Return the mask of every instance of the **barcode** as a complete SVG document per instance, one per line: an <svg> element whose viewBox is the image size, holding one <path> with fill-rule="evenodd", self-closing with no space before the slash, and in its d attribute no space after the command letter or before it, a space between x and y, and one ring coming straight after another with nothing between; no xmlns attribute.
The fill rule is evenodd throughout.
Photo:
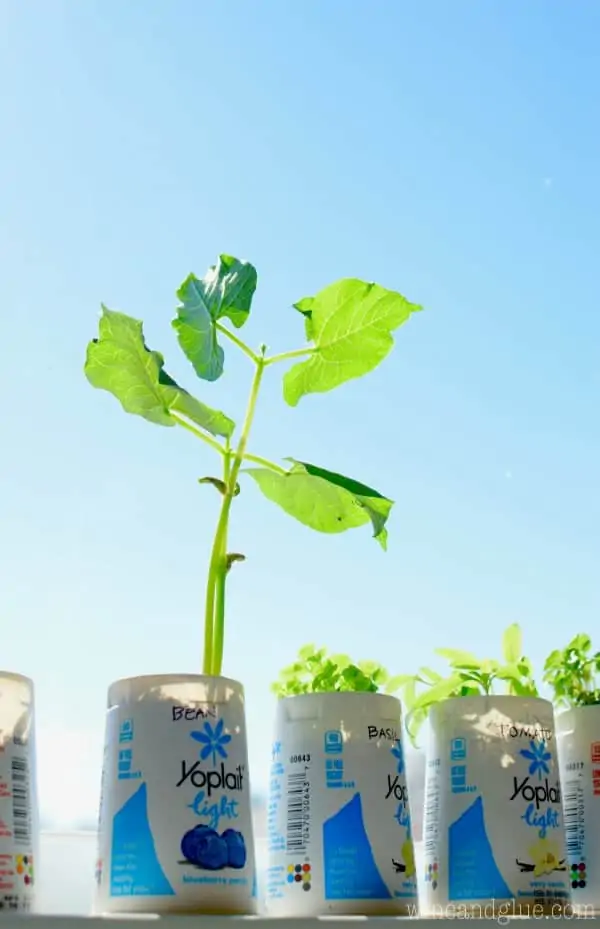
<svg viewBox="0 0 600 929"><path fill-rule="evenodd" d="M309 836L310 810L310 786L306 778L306 771L289 774L287 780L287 824L286 847L287 852L292 852L296 854L305 852Z"/></svg>
<svg viewBox="0 0 600 929"><path fill-rule="evenodd" d="M427 772L426 779L424 819L424 832L423 836L424 846L424 854L428 857L435 857L439 852L438 846L439 824L440 800L440 783L439 768L433 772Z"/></svg>
<svg viewBox="0 0 600 929"><path fill-rule="evenodd" d="M563 804L566 847L567 854L570 859L580 859L584 854L584 794L580 777L566 782L563 787Z"/></svg>
<svg viewBox="0 0 600 929"><path fill-rule="evenodd" d="M12 790L13 836L16 842L24 844L29 844L31 840L31 815L29 797L29 771L27 759L15 757L11 760Z"/></svg>

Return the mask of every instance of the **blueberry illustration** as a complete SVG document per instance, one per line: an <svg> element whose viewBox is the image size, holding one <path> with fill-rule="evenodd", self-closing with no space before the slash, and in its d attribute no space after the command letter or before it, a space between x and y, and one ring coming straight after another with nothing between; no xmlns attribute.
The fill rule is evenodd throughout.
<svg viewBox="0 0 600 929"><path fill-rule="evenodd" d="M230 867L239 869L245 867L247 856L246 847L242 833L233 829L227 829L222 834L221 838L226 844L228 852L227 864Z"/></svg>
<svg viewBox="0 0 600 929"><path fill-rule="evenodd" d="M228 857L227 843L220 837L216 831L205 826L201 825L189 831L183 837L181 844L181 852L187 860L205 870L218 870L226 866Z"/></svg>
<svg viewBox="0 0 600 929"><path fill-rule="evenodd" d="M227 843L219 836L216 833L212 835L203 834L199 840L197 846L197 852L196 861L199 867L208 870L218 870L226 867L228 858L228 852Z"/></svg>
<svg viewBox="0 0 600 929"><path fill-rule="evenodd" d="M218 835L215 831L204 825L198 825L183 836L181 843L181 850L184 857L192 863L197 864L198 850L199 842L202 836L208 837Z"/></svg>

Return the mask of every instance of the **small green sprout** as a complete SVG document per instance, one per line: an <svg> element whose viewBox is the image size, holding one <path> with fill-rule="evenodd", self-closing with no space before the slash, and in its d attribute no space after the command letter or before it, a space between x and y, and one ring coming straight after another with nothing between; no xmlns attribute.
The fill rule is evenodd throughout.
<svg viewBox="0 0 600 929"><path fill-rule="evenodd" d="M227 551L231 505L240 491L239 476L248 475L266 497L304 525L324 533L338 533L371 523L374 537L385 551L387 539L386 524L394 502L365 484L301 460L287 457L285 466L249 451L248 444L264 374L275 364L296 361L283 376L283 395L292 408L306 395L327 392L376 368L394 347L393 332L421 308L394 291L356 279L342 279L293 305L304 321L306 345L294 350L268 356L265 344L253 351L236 333L248 319L257 283L257 270L249 263L223 254L202 279L189 275L176 293L179 301L173 325L180 347L200 379L213 383L224 374L225 356L222 341L227 340L249 359L253 372L248 402L237 442L233 443L235 423L226 413L208 406L179 385L165 370L163 355L146 347L142 321L102 307L98 338L89 343L84 371L91 385L114 394L125 411L164 427L181 427L211 448L220 460L221 474L200 477L200 484L214 488L222 500L211 553L206 588L203 672L209 675L221 675L223 657L226 579L233 564L244 560L244 554Z"/></svg>
<svg viewBox="0 0 600 929"><path fill-rule="evenodd" d="M301 694L343 692L368 692L375 693L382 690L390 695L396 692L408 681L407 676L390 677L386 670L375 661L361 661L354 664L349 656L342 654L328 655L326 648L318 648L312 644L301 647L295 662L281 671L279 680L272 684L271 690L280 698Z"/></svg>
<svg viewBox="0 0 600 929"><path fill-rule="evenodd" d="M552 688L554 701L557 706L565 708L600 704L600 651L591 654L591 638L583 632L574 637L564 650L555 650L547 657L544 668L544 681Z"/></svg>
<svg viewBox="0 0 600 929"><path fill-rule="evenodd" d="M432 707L446 699L465 696L494 694L496 681L505 682L505 690L508 694L524 696L538 696L538 690L534 680L532 664L522 653L522 633L518 624L513 624L504 631L502 642L503 661L478 658L470 652L444 648L436 649L435 653L447 660L450 666L450 672L447 678L426 667L422 668L403 685L402 694L405 711L406 728L412 743L416 746L417 734L427 718ZM427 688L417 694L419 686Z"/></svg>

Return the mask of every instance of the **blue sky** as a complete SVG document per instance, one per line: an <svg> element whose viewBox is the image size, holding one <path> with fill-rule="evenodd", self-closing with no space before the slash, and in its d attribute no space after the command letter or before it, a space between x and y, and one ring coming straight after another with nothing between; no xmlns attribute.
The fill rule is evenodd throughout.
<svg viewBox="0 0 600 929"><path fill-rule="evenodd" d="M270 457L296 456L370 483L395 500L387 555L360 529L339 537L321 536L290 520L248 484L236 502L231 540L249 559L231 575L224 671L246 683L254 782L263 788L273 705L267 684L307 640L382 661L397 674L430 660L433 645L461 645L492 656L507 623L522 623L528 652L536 662L578 630L598 628L599 497L597 260L600 232L598 6L595 0L493 0L348 3L337 0L203 2L7 0L0 5L0 121L0 330L2 395L0 477L0 604L4 667L32 675L37 685L42 807L55 820L93 812L97 800L105 696L108 683L123 675L201 669L203 579L219 501L195 480L213 466L210 450L178 430L165 430L124 414L113 397L90 388L82 373L86 343L95 335L100 301L144 320L148 343L165 354L169 371L204 399L240 417L249 383L248 361L228 352L226 377L214 385L197 382L170 329L177 286L191 270L201 275L221 251L251 260L259 270L259 288L244 338L280 352L303 344L303 326L290 303L345 275L379 281L427 308L398 332L396 350L374 375L288 409L281 398L281 370L272 369L260 401L250 449ZM70 775L56 766L55 745L67 743L76 762Z"/></svg>

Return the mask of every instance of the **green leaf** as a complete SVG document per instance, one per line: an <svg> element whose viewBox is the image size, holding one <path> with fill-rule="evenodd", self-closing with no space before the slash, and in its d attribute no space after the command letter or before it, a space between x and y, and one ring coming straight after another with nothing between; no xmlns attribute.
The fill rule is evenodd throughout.
<svg viewBox="0 0 600 929"><path fill-rule="evenodd" d="M502 650L505 661L511 664L518 662L522 655L522 635L520 627L517 623L513 623L504 631L502 639Z"/></svg>
<svg viewBox="0 0 600 929"><path fill-rule="evenodd" d="M413 709L427 709L436 704L454 695L460 690L462 682L459 675L451 675L448 679L437 682L418 697L413 705Z"/></svg>
<svg viewBox="0 0 600 929"><path fill-rule="evenodd" d="M586 653L591 647L591 640L589 636L583 632L574 637L567 647L567 650L572 650Z"/></svg>
<svg viewBox="0 0 600 929"><path fill-rule="evenodd" d="M339 671L343 670L351 664L351 659L348 655L342 654L336 654L331 656L331 661L335 664Z"/></svg>
<svg viewBox="0 0 600 929"><path fill-rule="evenodd" d="M403 707L405 712L410 711L414 705L417 699L416 688L416 680L414 676L409 676L409 680L406 681L403 687L402 700Z"/></svg>
<svg viewBox="0 0 600 929"><path fill-rule="evenodd" d="M164 370L164 358L159 352L149 350L145 344L142 322L126 315L102 306L102 314L99 324L99 338L89 342L84 370L88 381L95 387L112 393L119 401L126 412L141 416L149 421L162 426L176 426L176 420L171 414L178 413L213 435L227 437L232 435L235 423L226 415L203 404L178 385Z"/></svg>
<svg viewBox="0 0 600 929"><path fill-rule="evenodd" d="M292 306L304 316L305 324L305 332L307 341L313 341L312 309L315 299L313 296L300 300Z"/></svg>
<svg viewBox="0 0 600 929"><path fill-rule="evenodd" d="M481 662L476 656L469 652L455 649L443 648L436 648L435 653L442 657L446 658L453 667L458 668L474 669L478 670L481 666Z"/></svg>
<svg viewBox="0 0 600 929"><path fill-rule="evenodd" d="M411 683L414 684L414 675L397 675L390 678L385 685L385 692L389 694L393 694Z"/></svg>
<svg viewBox="0 0 600 929"><path fill-rule="evenodd" d="M176 293L181 305L177 307L177 317L172 324L176 331L179 344L200 378L210 381L216 381L223 373L224 352L218 343L216 321L228 317L236 328L240 328L247 320L257 283L257 271L251 264L226 255L221 255L216 266L211 267L203 279L199 279L193 274L189 275Z"/></svg>
<svg viewBox="0 0 600 929"><path fill-rule="evenodd" d="M306 660L312 657L317 653L317 649L314 644L310 643L305 645L301 647L298 653L299 659Z"/></svg>
<svg viewBox="0 0 600 929"><path fill-rule="evenodd" d="M343 279L327 287L314 296L299 301L294 307L304 316L307 338L315 343L315 350L308 359L293 366L284 376L284 397L289 406L296 406L302 396L311 393L327 392L352 379L360 377L376 368L388 354L393 346L392 332L405 322L412 313L423 309L407 300L400 294L375 284L353 279Z"/></svg>
<svg viewBox="0 0 600 929"><path fill-rule="evenodd" d="M430 684L435 683L443 679L441 675L433 670L427 667L421 667L418 672L418 676L425 679L426 682Z"/></svg>
<svg viewBox="0 0 600 929"><path fill-rule="evenodd" d="M265 496L303 524L317 531L325 533L339 533L372 522L375 537L385 551L387 542L387 533L385 527L393 502L369 487L351 479L304 462L288 459L294 463L290 471L283 475L265 468L250 468L245 471L254 479Z"/></svg>

